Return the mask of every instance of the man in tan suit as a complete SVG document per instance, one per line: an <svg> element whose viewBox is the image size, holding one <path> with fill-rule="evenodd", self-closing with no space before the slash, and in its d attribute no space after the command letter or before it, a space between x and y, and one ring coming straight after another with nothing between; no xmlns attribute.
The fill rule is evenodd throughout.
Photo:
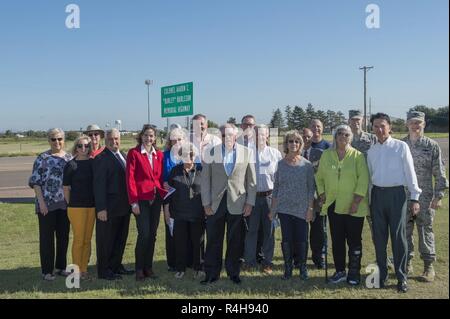
<svg viewBox="0 0 450 319"><path fill-rule="evenodd" d="M244 237L244 217L249 216L255 203L256 193L256 178L254 158L250 149L236 143L238 129L232 124L227 124L220 127L223 143L212 148L205 157L202 171L201 196L206 216L207 244L205 258L205 266L206 278L200 283L205 284L213 283L219 279L222 266L222 257L225 223L227 224L227 248L225 262L225 266L228 276L234 283L238 284L242 281L239 276L240 270L239 258L242 253Z"/></svg>

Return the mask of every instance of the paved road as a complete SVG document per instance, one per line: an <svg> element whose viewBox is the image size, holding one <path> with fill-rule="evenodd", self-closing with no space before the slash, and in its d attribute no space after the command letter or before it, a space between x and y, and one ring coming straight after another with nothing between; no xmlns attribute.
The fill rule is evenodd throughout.
<svg viewBox="0 0 450 319"><path fill-rule="evenodd" d="M34 193L27 185L28 179L31 173L33 164L35 157L19 157L9 158L0 158L0 201L11 202L28 202L33 200ZM449 140L445 138L439 138L441 139L436 139L441 147L444 161L448 171L449 165Z"/></svg>
<svg viewBox="0 0 450 319"><path fill-rule="evenodd" d="M31 175L32 167L35 157L5 157L0 159L0 201L27 202L32 201L34 193L27 185L29 176Z"/></svg>

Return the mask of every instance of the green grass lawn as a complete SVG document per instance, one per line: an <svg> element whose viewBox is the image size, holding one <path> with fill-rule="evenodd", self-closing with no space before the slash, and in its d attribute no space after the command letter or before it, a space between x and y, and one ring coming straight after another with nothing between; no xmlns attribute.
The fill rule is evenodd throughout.
<svg viewBox="0 0 450 319"><path fill-rule="evenodd" d="M196 280L192 279L192 272L188 270L183 280L177 280L166 269L164 239L164 228L161 220L158 234L154 268L160 279L136 283L133 276L126 277L123 281L109 282L95 279L91 282L81 282L81 289L66 289L64 278L58 278L53 282L46 282L41 279L40 272L37 219L33 212L33 206L29 204L0 204L0 298L179 298L183 299L200 298L330 298L368 298L372 299L409 298L449 298L449 230L448 197L445 198L444 205L436 214L435 227L438 259L435 265L437 276L434 283L421 283L417 278L422 270L422 262L417 256L413 263L415 270L414 275L409 279L410 291L406 294L398 294L395 289L396 279L391 272L387 290L366 289L363 285L354 289L344 283L333 285L324 283L324 271L313 270L311 261L307 261L310 268L310 280L304 283L300 280L296 270L294 278L286 282L281 279L283 265L280 248L280 231L278 227L274 262L276 270L269 277L257 271L242 273L243 283L239 286L232 284L223 271L221 280L212 286L204 287ZM136 230L134 218L132 216L129 237L124 258L125 265L131 269L134 265L134 247L136 239ZM365 224L363 238L364 251L362 274L366 265L375 261L373 246L371 242L367 224ZM89 268L90 273L95 274L95 240L93 240L93 252ZM334 271L331 254L329 250L330 275ZM71 261L70 248L67 262Z"/></svg>
<svg viewBox="0 0 450 319"><path fill-rule="evenodd" d="M33 139L25 138L23 139L0 139L0 157L32 156L37 155L49 149L49 145L47 139ZM121 145L122 150L126 151L131 148L137 144L135 137L127 136L122 138ZM73 145L74 141L66 141L66 151L70 151ZM160 147L163 145L158 138L158 146Z"/></svg>

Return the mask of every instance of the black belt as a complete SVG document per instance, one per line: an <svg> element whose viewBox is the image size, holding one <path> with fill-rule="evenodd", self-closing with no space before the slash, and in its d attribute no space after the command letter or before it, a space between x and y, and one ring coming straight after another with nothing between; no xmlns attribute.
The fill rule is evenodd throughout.
<svg viewBox="0 0 450 319"><path fill-rule="evenodd" d="M398 186L386 187L381 187L374 185L373 184L373 189L384 190L392 190L400 188L403 188L404 190L404 186L402 185Z"/></svg>
<svg viewBox="0 0 450 319"><path fill-rule="evenodd" d="M273 191L271 190L264 192L257 192L256 195L258 197L266 197L272 194Z"/></svg>

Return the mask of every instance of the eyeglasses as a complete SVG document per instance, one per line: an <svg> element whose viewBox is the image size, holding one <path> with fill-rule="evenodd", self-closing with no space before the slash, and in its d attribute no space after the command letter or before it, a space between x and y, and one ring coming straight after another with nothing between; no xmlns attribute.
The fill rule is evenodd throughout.
<svg viewBox="0 0 450 319"><path fill-rule="evenodd" d="M94 133L90 133L87 135L91 137L94 136L98 136L101 134L98 132L92 132Z"/></svg>
<svg viewBox="0 0 450 319"><path fill-rule="evenodd" d="M81 148L80 149L84 147L86 148L90 148L90 144L77 144L77 148Z"/></svg>
<svg viewBox="0 0 450 319"><path fill-rule="evenodd" d="M300 144L300 141L298 140L288 140L288 143L293 144L293 143L298 144Z"/></svg>
<svg viewBox="0 0 450 319"><path fill-rule="evenodd" d="M50 140L53 142L60 141L64 140L62 139L64 138L51 138Z"/></svg>
<svg viewBox="0 0 450 319"><path fill-rule="evenodd" d="M178 142L183 140L180 138L176 139L172 139L169 141L174 142Z"/></svg>
<svg viewBox="0 0 450 319"><path fill-rule="evenodd" d="M339 136L349 137L351 135L349 133L339 132L336 134Z"/></svg>

